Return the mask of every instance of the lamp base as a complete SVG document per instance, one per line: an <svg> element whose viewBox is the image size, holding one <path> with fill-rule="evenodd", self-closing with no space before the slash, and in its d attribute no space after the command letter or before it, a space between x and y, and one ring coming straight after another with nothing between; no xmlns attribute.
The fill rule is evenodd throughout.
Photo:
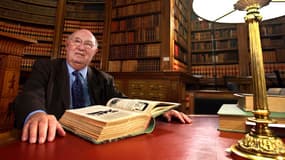
<svg viewBox="0 0 285 160"><path fill-rule="evenodd" d="M285 158L285 146L283 143L282 139L272 136L263 136L257 135L250 133L246 134L244 138L238 141L238 143L231 146L231 149L233 156L234 159L244 159L263 160L284 160Z"/></svg>

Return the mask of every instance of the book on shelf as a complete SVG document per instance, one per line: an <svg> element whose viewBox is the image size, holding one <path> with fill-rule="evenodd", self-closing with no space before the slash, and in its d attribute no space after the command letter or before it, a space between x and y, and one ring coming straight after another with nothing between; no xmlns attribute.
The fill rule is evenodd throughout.
<svg viewBox="0 0 285 160"><path fill-rule="evenodd" d="M268 94L267 97L268 105L268 109L273 112L285 112L285 106L284 108L285 100L285 96L283 95L276 95ZM239 97L238 100L238 107L246 111L252 111L254 107L253 104L253 94L233 94Z"/></svg>
<svg viewBox="0 0 285 160"><path fill-rule="evenodd" d="M102 105L97 105L76 109L72 109L66 110L62 117L61 117L59 121L66 130L70 131L79 136L92 142L96 144L105 143L113 141L146 133L150 133L154 130L155 124L154 118L173 108L177 107L181 104L177 103L158 101L145 100L139 99L117 98L112 98L107 102L106 106Z"/></svg>
<svg viewBox="0 0 285 160"><path fill-rule="evenodd" d="M237 104L223 104L217 113L219 117L219 124L218 129L219 131L234 132L239 132L244 133L250 131L248 130L246 122L249 117L253 117L254 116L252 112L250 111L246 111L240 108L239 108ZM271 118L277 121L276 125L277 124L285 124L285 113L283 112L271 112L270 117Z"/></svg>

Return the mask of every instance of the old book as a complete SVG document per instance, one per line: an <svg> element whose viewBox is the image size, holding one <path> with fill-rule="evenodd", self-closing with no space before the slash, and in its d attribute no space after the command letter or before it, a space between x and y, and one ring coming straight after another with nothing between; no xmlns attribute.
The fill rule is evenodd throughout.
<svg viewBox="0 0 285 160"><path fill-rule="evenodd" d="M65 111L65 112L59 121L63 126L66 129L96 144L114 141L124 138L152 132L155 126L155 122L154 118L173 108L177 107L181 104L177 103L145 100L138 99L116 98L111 98L106 105L107 106L98 105L76 109L70 109Z"/></svg>
<svg viewBox="0 0 285 160"><path fill-rule="evenodd" d="M271 112L285 112L285 105L284 107L285 101L285 96L283 95L267 95L268 107ZM246 111L252 111L253 109L253 95L251 94L234 94L239 97L238 100L238 106Z"/></svg>
<svg viewBox="0 0 285 160"><path fill-rule="evenodd" d="M246 111L238 107L237 104L223 104L217 113L219 117L219 123L218 130L222 131L237 132L241 132L243 133L247 131L246 125L245 121L246 122L249 117L253 117L253 113L250 111ZM270 117L271 118L277 121L277 124L285 124L285 113L283 112L271 112Z"/></svg>

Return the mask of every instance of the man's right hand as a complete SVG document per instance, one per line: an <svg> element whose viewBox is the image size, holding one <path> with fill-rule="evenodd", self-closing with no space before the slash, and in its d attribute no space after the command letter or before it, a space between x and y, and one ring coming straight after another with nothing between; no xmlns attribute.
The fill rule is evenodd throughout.
<svg viewBox="0 0 285 160"><path fill-rule="evenodd" d="M27 121L24 126L22 132L22 141L29 141L29 143L35 143L37 142L41 144L46 142L46 141L50 142L54 140L57 132L60 136L65 136L66 133L65 132L61 125L57 120L54 115L50 115L42 112L38 112L38 113L33 114Z"/></svg>

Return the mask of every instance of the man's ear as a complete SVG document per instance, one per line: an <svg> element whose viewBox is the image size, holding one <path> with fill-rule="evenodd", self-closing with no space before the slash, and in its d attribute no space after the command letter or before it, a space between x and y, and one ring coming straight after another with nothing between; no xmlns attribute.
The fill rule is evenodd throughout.
<svg viewBox="0 0 285 160"><path fill-rule="evenodd" d="M98 48L96 48L94 52L95 52L94 56L98 51Z"/></svg>
<svg viewBox="0 0 285 160"><path fill-rule="evenodd" d="M66 48L69 44L69 40L67 38L64 42Z"/></svg>

